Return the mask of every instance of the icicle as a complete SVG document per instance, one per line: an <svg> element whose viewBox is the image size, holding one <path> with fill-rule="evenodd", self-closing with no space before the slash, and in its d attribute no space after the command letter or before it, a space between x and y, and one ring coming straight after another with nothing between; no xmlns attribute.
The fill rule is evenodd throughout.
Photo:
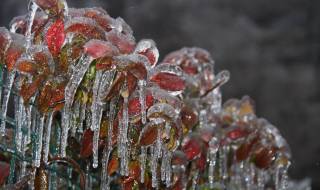
<svg viewBox="0 0 320 190"><path fill-rule="evenodd" d="M29 136L28 119L26 120L28 110L28 106L27 108L23 108L25 109L23 110L25 115L23 117L23 125L22 123L23 129L21 147L21 155L23 159L21 162L20 168L20 172L19 179L20 181L26 174L26 172L27 162L23 160L25 160L25 156L27 148Z"/></svg>
<svg viewBox="0 0 320 190"><path fill-rule="evenodd" d="M167 151L164 151L163 154L163 159L161 161L161 169L160 167L161 172L160 170L161 176L161 181L165 181L166 179L166 169L167 165L166 167L167 163L166 157L167 155Z"/></svg>
<svg viewBox="0 0 320 190"><path fill-rule="evenodd" d="M34 162L35 167L40 167L41 159L42 146L43 134L45 118L44 116L41 116L40 121L38 128L38 137L37 141L38 140L36 144L37 144L36 149L35 155Z"/></svg>
<svg viewBox="0 0 320 190"><path fill-rule="evenodd" d="M189 189L193 190L196 190L198 188L196 188L198 184L199 172L198 170L194 172L192 179L192 187Z"/></svg>
<svg viewBox="0 0 320 190"><path fill-rule="evenodd" d="M109 190L110 188L110 176L108 176L107 172L107 168L109 159L112 149L112 148L113 124L115 112L115 105L118 99L119 98L114 98L110 101L109 110L109 122L107 140L107 145L104 150L102 162L101 186L101 190Z"/></svg>
<svg viewBox="0 0 320 190"><path fill-rule="evenodd" d="M161 131L161 130L162 129L158 128L158 132L155 148L155 154L157 158L161 158L162 152L162 143L161 134L162 136Z"/></svg>
<svg viewBox="0 0 320 190"><path fill-rule="evenodd" d="M146 164L147 156L147 147L141 147L140 162L140 168L141 176L140 174L141 183L144 183L145 175Z"/></svg>
<svg viewBox="0 0 320 190"><path fill-rule="evenodd" d="M253 189L254 187L255 170L254 165L252 163L248 162L247 161L246 168L245 177L246 185L247 189Z"/></svg>
<svg viewBox="0 0 320 190"><path fill-rule="evenodd" d="M69 8L66 0L63 0L62 3L63 4L64 16L67 17L69 16Z"/></svg>
<svg viewBox="0 0 320 190"><path fill-rule="evenodd" d="M39 8L37 4L31 0L29 4L29 10L27 18L27 25L26 34L25 34L27 42L26 43L26 49L28 50L30 48L32 41L32 28L34 21L35 16L38 9Z"/></svg>
<svg viewBox="0 0 320 190"><path fill-rule="evenodd" d="M167 138L168 140L170 137L171 126L169 122L165 122L165 135Z"/></svg>
<svg viewBox="0 0 320 190"><path fill-rule="evenodd" d="M94 133L93 140L93 166L95 169L98 165L98 151L99 137L100 127L102 115L102 106L101 106L99 101L98 100L99 87L100 85L102 75L102 71L97 71L93 87L93 99L91 109L92 116L91 129Z"/></svg>
<svg viewBox="0 0 320 190"><path fill-rule="evenodd" d="M265 188L265 174L264 170L259 170L261 169L256 168L257 180L256 178L257 184L257 189L260 190L264 190Z"/></svg>
<svg viewBox="0 0 320 190"><path fill-rule="evenodd" d="M28 106L26 109L26 119L25 117L26 121L27 135L27 139L26 143L28 143L28 145L31 141L32 124L32 111L33 107L32 106Z"/></svg>
<svg viewBox="0 0 320 190"><path fill-rule="evenodd" d="M219 149L219 174L222 180L224 180L228 177L227 164L227 147L224 147L224 146Z"/></svg>
<svg viewBox="0 0 320 190"><path fill-rule="evenodd" d="M92 91L93 91L92 102L91 109L92 117L91 130L93 130L93 131L99 128L100 126L100 119L102 119L98 116L100 116L101 106L98 101L98 97L99 89L100 84L102 75L102 71L97 71L96 74L94 83Z"/></svg>
<svg viewBox="0 0 320 190"><path fill-rule="evenodd" d="M99 146L98 148L99 142L99 131L101 130L97 129L96 129L92 132L94 132L93 139L93 165L92 163L93 168L97 168L98 166L98 150Z"/></svg>
<svg viewBox="0 0 320 190"><path fill-rule="evenodd" d="M217 154L219 147L219 140L215 137L214 137L210 140L209 144L208 159L207 161L209 162L208 175L208 177L210 188L213 188L214 182L214 174L216 166L217 158Z"/></svg>
<svg viewBox="0 0 320 190"><path fill-rule="evenodd" d="M123 111L122 120L119 124L120 134L119 132L120 140L119 138L120 143L119 150L121 161L120 173L127 176L129 172L128 167L128 147L128 130L129 126L128 109L128 98L129 94L127 81L125 79L125 82L123 86L121 91L121 95L123 98ZM120 124L121 122L121 126Z"/></svg>
<svg viewBox="0 0 320 190"><path fill-rule="evenodd" d="M71 115L72 113L70 124L71 136L74 137L76 136L77 129L79 125L78 122L78 120L80 116L80 107L81 103L77 101L77 102L74 103L74 109L73 107L72 111Z"/></svg>
<svg viewBox="0 0 320 190"><path fill-rule="evenodd" d="M4 86L3 103L2 101L1 112L1 119L0 136L4 136L5 134L6 121L8 105L11 92L15 76L15 71L11 72L9 72L7 78L6 82Z"/></svg>
<svg viewBox="0 0 320 190"><path fill-rule="evenodd" d="M21 161L20 175L19 179L21 179L26 175L26 171L27 163L26 161ZM21 153L22 153L21 155L23 159L25 159L26 145L27 145L26 140L27 142L27 135L24 135L22 141L22 148Z"/></svg>
<svg viewBox="0 0 320 190"><path fill-rule="evenodd" d="M68 140L69 123L72 104L77 90L82 80L92 61L92 58L85 56L83 56L80 60L78 64L76 65L68 83L66 86L65 91L65 106L63 112L62 121L61 152L61 157L65 157L66 156L67 138Z"/></svg>
<svg viewBox="0 0 320 190"><path fill-rule="evenodd" d="M50 112L48 117L47 120L46 131L45 135L46 134L44 142L44 150L43 157L44 155L43 159L44 163L47 163L48 159L49 152L50 148L50 142L51 132L53 116L54 112Z"/></svg>
<svg viewBox="0 0 320 190"><path fill-rule="evenodd" d="M24 111L23 99L20 97L15 97L15 108L16 114L15 112L16 128L15 127L16 131L15 130L16 136L15 142L17 150L17 151L21 152L22 134L22 127L25 116Z"/></svg>
<svg viewBox="0 0 320 190"><path fill-rule="evenodd" d="M165 169L166 174L165 174L166 176L165 181L166 187L168 187L172 184L171 183L172 170L171 165L172 153L168 151L167 154L167 156L163 159L165 159L167 163L166 166L166 171Z"/></svg>
<svg viewBox="0 0 320 190"><path fill-rule="evenodd" d="M66 157L66 151L68 136L69 127L67 123L69 123L69 120L66 119L67 118L69 119L69 116L65 116L70 114L68 112L71 110L66 110L66 106L65 108L64 106L63 115L65 119L63 119L62 120L62 124L61 128L62 127L61 137L60 148L61 146L60 151L61 157Z"/></svg>
<svg viewBox="0 0 320 190"><path fill-rule="evenodd" d="M161 166L161 181L164 181L166 185L166 187L169 187L171 184L171 174L172 176L171 162L172 154L168 150L164 150L163 152L163 156Z"/></svg>
<svg viewBox="0 0 320 190"><path fill-rule="evenodd" d="M89 161L86 167L86 175L85 173L86 179L85 186L85 190L91 190L92 189L92 185L90 171L90 163Z"/></svg>
<svg viewBox="0 0 320 190"><path fill-rule="evenodd" d="M288 186L288 177L287 168L283 168L280 182L280 186L279 190L286 190Z"/></svg>
<svg viewBox="0 0 320 190"><path fill-rule="evenodd" d="M86 116L86 105L84 104L80 104L80 108L79 121L78 133L82 134L83 132L83 121L85 120Z"/></svg>
<svg viewBox="0 0 320 190"><path fill-rule="evenodd" d="M145 93L146 81L142 80L139 80L138 84L139 88L139 100L141 108L141 119L143 124L147 123L146 122L146 110Z"/></svg>
<svg viewBox="0 0 320 190"><path fill-rule="evenodd" d="M152 187L157 189L158 187L158 179L157 174L158 162L158 158L156 152L156 146L154 145L152 146L151 147L151 161L150 165L152 178Z"/></svg>
<svg viewBox="0 0 320 190"><path fill-rule="evenodd" d="M108 149L108 145L107 147L106 145L103 151L102 165L101 176L101 184L100 189L102 190L106 190L110 188L109 185L110 181L109 177L107 173L107 168L110 155L111 151L112 150Z"/></svg>

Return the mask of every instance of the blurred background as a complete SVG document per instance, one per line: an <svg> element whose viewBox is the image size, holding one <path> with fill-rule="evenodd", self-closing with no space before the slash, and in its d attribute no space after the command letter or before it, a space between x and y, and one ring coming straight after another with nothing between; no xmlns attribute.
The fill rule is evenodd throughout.
<svg viewBox="0 0 320 190"><path fill-rule="evenodd" d="M132 28L137 41L143 38L151 38L155 40L160 51L162 59L167 53L185 46L197 46L207 49L212 55L216 62L216 71L226 69L231 72L231 81L223 87L223 94L224 100L232 97L239 98L248 93L256 102L258 116L266 118L279 128L291 147L293 155L293 161L290 171L291 177L295 179L302 179L309 176L312 180L313 189L320 189L320 10L320 0L243 0L239 1L229 0L68 0L69 7L85 7L100 6L107 10L112 17L123 17ZM1 0L0 9L0 26L8 26L12 17L26 13L28 0Z"/></svg>

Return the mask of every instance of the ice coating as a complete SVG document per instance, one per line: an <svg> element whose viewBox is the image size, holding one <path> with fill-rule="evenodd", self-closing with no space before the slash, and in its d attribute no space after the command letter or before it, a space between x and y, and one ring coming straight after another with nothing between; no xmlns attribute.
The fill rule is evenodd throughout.
<svg viewBox="0 0 320 190"><path fill-rule="evenodd" d="M86 187L91 188L111 189L115 186L131 189L138 187L145 189L196 189L200 187L218 188L261 189L267 188L286 189L288 185L288 170L291 156L289 147L277 128L265 120L257 117L251 100L247 97L231 100L222 105L221 87L231 78L228 70L214 74L214 62L209 52L200 48L184 48L171 53L158 63L159 52L154 41L147 39L142 39L136 44L131 27L121 18L112 18L102 8L69 9L65 0L33 0L30 4L29 12L26 16L16 17L11 24L11 32L0 27L0 58L5 83L2 88L1 109L1 136L6 133L7 111L10 96L14 96L15 104L15 149L26 158L30 156L29 145L34 151L33 166L25 161L17 161L21 171L18 178L27 175L31 169L36 183L37 173L42 169L41 165L50 163L51 156L81 163L86 162L87 168L80 166L80 170L86 170ZM57 187L63 183L55 175L50 175L51 187ZM68 177L74 176L77 172L68 168ZM76 180L67 182L70 187L75 187ZM31 181L31 190L36 184Z"/></svg>

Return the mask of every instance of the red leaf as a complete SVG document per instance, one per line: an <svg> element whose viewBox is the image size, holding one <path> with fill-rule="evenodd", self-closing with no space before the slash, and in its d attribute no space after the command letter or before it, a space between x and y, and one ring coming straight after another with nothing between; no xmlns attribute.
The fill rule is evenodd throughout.
<svg viewBox="0 0 320 190"><path fill-rule="evenodd" d="M185 81L180 77L174 74L168 73L159 73L155 75L151 78L151 81L156 83L160 86L159 87L165 90L172 91L181 91L185 89Z"/></svg>
<svg viewBox="0 0 320 190"><path fill-rule="evenodd" d="M198 159L197 158L196 164L198 168L200 171L204 171L206 166L207 160L206 159L206 155L202 153Z"/></svg>
<svg viewBox="0 0 320 190"><path fill-rule="evenodd" d="M68 32L75 33L79 33L86 37L86 38L91 39L103 39L105 38L105 34L103 30L97 25L89 24L85 23L75 22L75 23L69 26L65 31L67 34Z"/></svg>
<svg viewBox="0 0 320 190"><path fill-rule="evenodd" d="M5 183L8 176L9 176L10 170L10 165L8 163L0 161L0 186L4 184Z"/></svg>
<svg viewBox="0 0 320 190"><path fill-rule="evenodd" d="M122 33L116 32L110 31L112 32L107 33L107 37L108 41L109 41L113 44L118 47L121 53L123 53L128 54L133 52L135 46L135 42L130 38Z"/></svg>
<svg viewBox="0 0 320 190"><path fill-rule="evenodd" d="M92 149L93 147L93 138L94 132L89 129L85 130L85 131L83 135L81 148L80 153L81 157L86 158L92 155L93 153ZM103 143L103 141L101 140L99 140L99 148Z"/></svg>
<svg viewBox="0 0 320 190"><path fill-rule="evenodd" d="M138 161L133 161L129 163L129 173L128 177L126 177L123 181L123 183L129 183L140 178L140 165Z"/></svg>
<svg viewBox="0 0 320 190"><path fill-rule="evenodd" d="M105 41L95 40L90 40L89 42L85 44L84 49L85 52L93 58L95 59L98 58L108 56L108 57L113 56L119 53L117 48L110 43Z"/></svg>
<svg viewBox="0 0 320 190"><path fill-rule="evenodd" d="M243 137L247 136L250 133L246 130L238 127L232 130L227 133L227 137L231 139L232 140L236 140Z"/></svg>
<svg viewBox="0 0 320 190"><path fill-rule="evenodd" d="M12 48L12 47L8 49L6 53L5 62L8 70L11 71L12 71L14 67L16 62L20 57L22 54L22 50L19 48Z"/></svg>
<svg viewBox="0 0 320 190"><path fill-rule="evenodd" d="M143 146L147 146L153 144L157 138L158 134L158 126L154 125L150 126L143 130L140 137L140 145Z"/></svg>
<svg viewBox="0 0 320 190"><path fill-rule="evenodd" d="M19 61L17 68L20 72L24 73L28 73L33 75L36 74L37 70L37 69L36 65L32 62L26 61L21 62Z"/></svg>
<svg viewBox="0 0 320 190"><path fill-rule="evenodd" d="M147 57L151 65L155 65L156 63L156 58L157 60L156 56L152 50L148 49L144 50L146 51L140 52L138 53Z"/></svg>
<svg viewBox="0 0 320 190"><path fill-rule="evenodd" d="M58 18L50 27L46 35L46 41L48 45L48 47L53 56L57 56L58 55L63 44L65 39L64 27L64 23L63 20L59 19Z"/></svg>
<svg viewBox="0 0 320 190"><path fill-rule="evenodd" d="M140 100L139 97L135 97L137 98L134 98L129 101L128 110L130 116L134 116L138 114L140 114L141 110ZM145 100L146 108L148 108L153 105L153 100L154 102L153 96L151 94L147 94Z"/></svg>
<svg viewBox="0 0 320 190"><path fill-rule="evenodd" d="M255 151L255 155L254 160L255 164L258 168L263 169L268 168L271 164L271 163L274 159L275 152L271 149L265 148L266 147L261 147L257 150Z"/></svg>
<svg viewBox="0 0 320 190"><path fill-rule="evenodd" d="M201 151L201 140L197 138L192 137L185 140L187 141L183 143L182 150L185 153L188 160L192 160L198 156L200 155Z"/></svg>

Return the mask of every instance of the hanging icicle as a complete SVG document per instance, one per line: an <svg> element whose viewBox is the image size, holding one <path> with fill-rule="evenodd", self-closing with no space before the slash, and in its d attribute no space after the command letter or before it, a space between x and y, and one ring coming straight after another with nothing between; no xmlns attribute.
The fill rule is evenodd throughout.
<svg viewBox="0 0 320 190"><path fill-rule="evenodd" d="M34 166L36 167L40 167L42 151L42 146L44 126L45 122L45 116L41 116L40 119L40 121L38 125L37 137L38 137L36 144L36 148L34 162Z"/></svg>
<svg viewBox="0 0 320 190"><path fill-rule="evenodd" d="M142 124L145 124L146 122L146 102L145 98L146 94L145 96L146 81L144 80L139 80L138 84L139 88L139 100L141 108L140 107L141 111L141 118Z"/></svg>
<svg viewBox="0 0 320 190"><path fill-rule="evenodd" d="M50 112L48 115L47 121L46 123L46 127L44 143L43 158L44 163L47 163L50 149L50 145L51 133L52 124L54 112Z"/></svg>
<svg viewBox="0 0 320 190"><path fill-rule="evenodd" d="M15 71L13 71L8 73L7 79L5 84L4 87L3 99L1 109L1 121L0 132L0 136L4 136L5 135L6 125L7 113L9 100L11 93L12 88L14 81L15 75Z"/></svg>

